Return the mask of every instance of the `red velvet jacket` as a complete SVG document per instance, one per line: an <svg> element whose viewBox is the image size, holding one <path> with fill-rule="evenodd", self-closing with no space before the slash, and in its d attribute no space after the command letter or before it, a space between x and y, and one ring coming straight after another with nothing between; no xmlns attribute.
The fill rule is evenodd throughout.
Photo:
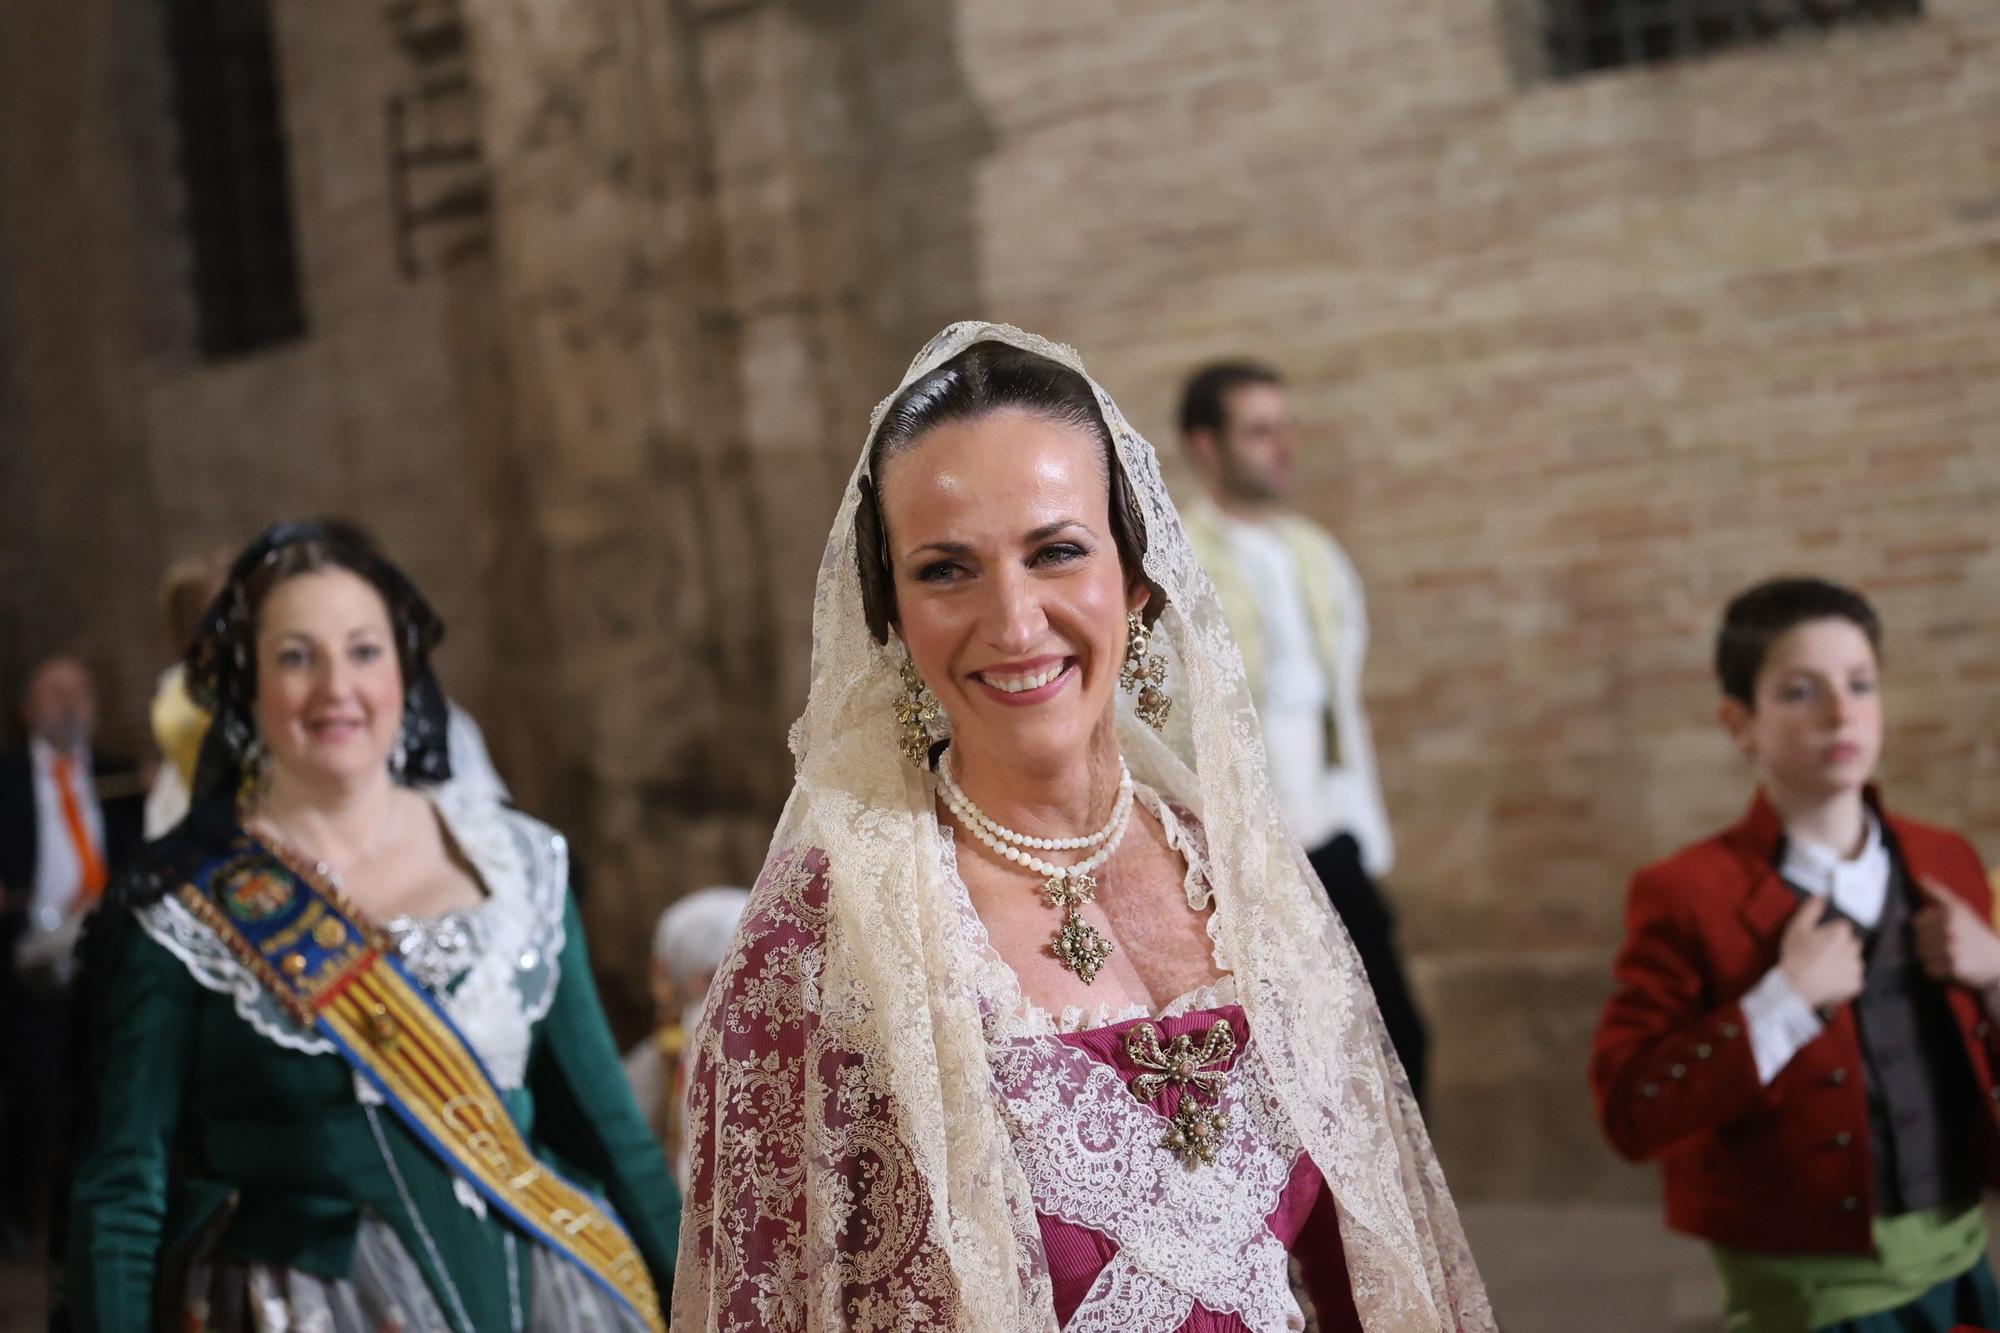
<svg viewBox="0 0 2000 1333"><path fill-rule="evenodd" d="M1669 1226L1735 1248L1776 1253L1867 1253L1872 1250L1873 1172L1861 1050L1851 1006L1842 1005L1821 1034L1797 1053L1767 1088L1759 1082L1740 1000L1777 962L1781 936L1801 899L1777 874L1775 858L1783 830L1775 811L1760 794L1741 823L1638 873L1629 891L1626 940L1615 966L1616 989L1601 1016L1589 1073L1599 1119L1614 1149L1630 1160L1662 1159ZM1975 850L1958 834L1884 813L1872 788L1868 797L1911 875L1938 879L1990 920L1993 896ZM1991 1188L2000 1186L2000 1043L1975 995L1955 986L1948 997L1984 1104L1978 1107L1980 1161L1966 1164Z"/></svg>

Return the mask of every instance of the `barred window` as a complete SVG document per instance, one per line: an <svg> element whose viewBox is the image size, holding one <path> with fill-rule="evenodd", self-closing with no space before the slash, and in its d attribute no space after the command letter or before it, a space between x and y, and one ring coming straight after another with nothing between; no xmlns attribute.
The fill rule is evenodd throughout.
<svg viewBox="0 0 2000 1333"><path fill-rule="evenodd" d="M185 216L193 254L193 277L202 349L211 359L243 353L302 335L305 323L298 277L282 100L274 57L268 0L166 0L179 136L179 164L185 187Z"/></svg>
<svg viewBox="0 0 2000 1333"><path fill-rule="evenodd" d="M1541 0L1542 57L1549 77L1568 77L1625 66L1694 58L1725 49L1854 24L1900 20L1921 15L1923 0Z"/></svg>

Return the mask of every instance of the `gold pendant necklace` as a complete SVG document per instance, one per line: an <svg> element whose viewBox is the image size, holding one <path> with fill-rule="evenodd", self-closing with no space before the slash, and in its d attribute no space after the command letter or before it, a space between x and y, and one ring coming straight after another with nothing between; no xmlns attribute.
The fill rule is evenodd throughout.
<svg viewBox="0 0 2000 1333"><path fill-rule="evenodd" d="M1051 951L1058 960L1087 984L1093 981L1114 948L1111 942L1084 919L1080 911L1083 904L1094 900L1098 881L1089 873L1052 876L1043 887L1052 904L1063 910L1063 918L1051 944Z"/></svg>
<svg viewBox="0 0 2000 1333"><path fill-rule="evenodd" d="M1087 984L1093 981L1114 949L1112 942L1082 917L1082 906L1094 901L1099 884L1093 872L1111 858L1129 825L1133 791L1130 774L1121 761L1121 781L1111 817L1098 833L1072 838L1040 838L1018 833L993 821L966 796L951 775L948 750L936 766L943 798L962 826L998 855L1044 877L1042 892L1063 916L1049 946L1054 957ZM1072 849L1095 846L1095 852L1074 866L1060 867L1030 853L1027 848Z"/></svg>

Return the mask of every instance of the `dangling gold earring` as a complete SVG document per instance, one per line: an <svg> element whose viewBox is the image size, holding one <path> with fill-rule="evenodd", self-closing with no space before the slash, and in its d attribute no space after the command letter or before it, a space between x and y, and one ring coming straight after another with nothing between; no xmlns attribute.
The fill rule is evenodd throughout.
<svg viewBox="0 0 2000 1333"><path fill-rule="evenodd" d="M906 654L900 669L903 692L895 701L894 712L902 731L900 746L903 755L913 766L927 768L935 731L942 723L942 711L936 699L926 687L911 658Z"/></svg>
<svg viewBox="0 0 2000 1333"><path fill-rule="evenodd" d="M237 797L239 809L253 809L261 798L268 781L269 754L261 739L253 736L244 748L239 763Z"/></svg>
<svg viewBox="0 0 2000 1333"><path fill-rule="evenodd" d="M1137 693L1138 700L1135 711L1140 719L1157 731L1163 729L1172 703L1164 690L1167 667L1163 655L1153 654L1149 631L1138 612L1128 612L1128 650L1120 675L1120 683L1128 691Z"/></svg>

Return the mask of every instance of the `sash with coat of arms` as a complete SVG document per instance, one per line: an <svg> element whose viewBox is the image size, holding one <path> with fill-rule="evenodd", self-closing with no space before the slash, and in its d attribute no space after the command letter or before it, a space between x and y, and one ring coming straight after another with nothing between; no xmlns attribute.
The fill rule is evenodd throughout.
<svg viewBox="0 0 2000 1333"><path fill-rule="evenodd" d="M222 854L207 861L177 896L245 964L297 1023L325 1037L428 1148L510 1219L574 1263L657 1333L666 1329L655 1289L634 1244L614 1215L536 1158L480 1060L429 992L410 978L386 937L328 886L241 833Z"/></svg>

